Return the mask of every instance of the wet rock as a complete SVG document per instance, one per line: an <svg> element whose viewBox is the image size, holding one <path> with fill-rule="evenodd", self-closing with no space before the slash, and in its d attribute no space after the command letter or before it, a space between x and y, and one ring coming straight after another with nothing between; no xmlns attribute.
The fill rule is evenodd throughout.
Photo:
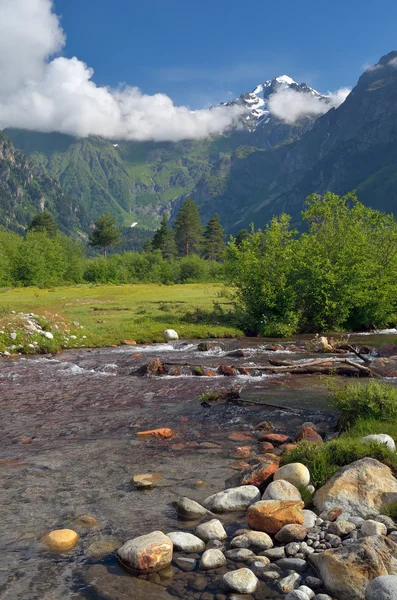
<svg viewBox="0 0 397 600"><path fill-rule="evenodd" d="M146 364L141 366L135 371L131 373L132 375L145 376L156 376L163 375L167 373L166 367L163 362L160 358L156 358L151 360Z"/></svg>
<svg viewBox="0 0 397 600"><path fill-rule="evenodd" d="M227 539L227 534L221 522L216 519L214 519L207 522L200 524L196 529L196 533L199 538L206 542L210 540L223 540Z"/></svg>
<svg viewBox="0 0 397 600"><path fill-rule="evenodd" d="M163 332L164 337L167 342L170 341L174 341L179 340L179 336L177 332L176 331L172 329L168 329Z"/></svg>
<svg viewBox="0 0 397 600"><path fill-rule="evenodd" d="M299 585L301 581L301 576L297 573L291 573L291 574L284 578L279 581L278 584L279 589L284 593L288 593L292 591L299 586Z"/></svg>
<svg viewBox="0 0 397 600"><path fill-rule="evenodd" d="M249 507L247 513L247 521L250 528L255 530L262 531L269 534L276 534L283 526L291 524L303 524L304 518L302 510L304 505L304 502L286 501L267 500L258 502Z"/></svg>
<svg viewBox="0 0 397 600"><path fill-rule="evenodd" d="M362 438L361 442L367 443L376 442L382 445L386 445L392 452L396 452L396 446L394 441L392 437L386 434L372 434L374 435L369 435Z"/></svg>
<svg viewBox="0 0 397 600"><path fill-rule="evenodd" d="M174 436L174 432L169 428L161 428L157 429L149 430L137 432L136 434L138 438L148 438L153 437L157 439L166 439L170 438Z"/></svg>
<svg viewBox="0 0 397 600"><path fill-rule="evenodd" d="M101 524L100 523L96 518L89 515L82 515L75 520L76 524L83 527L97 527Z"/></svg>
<svg viewBox="0 0 397 600"><path fill-rule="evenodd" d="M309 485L310 481L310 473L306 466L300 463L290 463L280 468L274 475L274 480L276 481L281 479L287 481L293 485L298 488L302 486L305 487Z"/></svg>
<svg viewBox="0 0 397 600"><path fill-rule="evenodd" d="M264 493L261 500L279 500L300 501L302 500L301 495L298 489L293 485L287 481L280 479L269 484Z"/></svg>
<svg viewBox="0 0 397 600"><path fill-rule="evenodd" d="M269 535L263 532L249 531L233 538L230 544L232 548L254 548L261 551L263 550L267 550L273 547L273 542Z"/></svg>
<svg viewBox="0 0 397 600"><path fill-rule="evenodd" d="M212 369L205 367L201 367L202 376L209 377L217 377L217 372Z"/></svg>
<svg viewBox="0 0 397 600"><path fill-rule="evenodd" d="M259 439L260 442L269 442L275 446L279 446L283 444L288 443L292 441L291 438L286 435L282 434L270 433L265 432L260 434Z"/></svg>
<svg viewBox="0 0 397 600"><path fill-rule="evenodd" d="M147 535L141 536L126 542L117 552L117 557L123 566L134 571L145 573L157 572L171 564L173 552L173 545L172 540L160 531L155 531Z"/></svg>
<svg viewBox="0 0 397 600"><path fill-rule="evenodd" d="M174 557L174 563L182 570L186 572L188 572L193 571L196 567L197 562L196 559L188 557Z"/></svg>
<svg viewBox="0 0 397 600"><path fill-rule="evenodd" d="M258 585L258 580L252 571L246 568L245 568L234 571L231 571L225 574L222 582L225 589L229 591L236 592L240 594L250 594L255 592Z"/></svg>
<svg viewBox="0 0 397 600"><path fill-rule="evenodd" d="M94 565L89 567L84 577L86 583L89 589L93 590L96 595L104 600L173 600L173 597L161 586L139 578L133 577L121 577L108 571L104 565Z"/></svg>
<svg viewBox="0 0 397 600"><path fill-rule="evenodd" d="M19 443L23 445L27 445L32 443L34 438L32 437L23 436L19 439Z"/></svg>
<svg viewBox="0 0 397 600"><path fill-rule="evenodd" d="M397 501L397 481L388 467L372 458L364 458L349 465L340 470L334 477L316 492L313 501L316 508L320 511L328 511L334 508L340 508L344 512L365 518L377 515L383 506Z"/></svg>
<svg viewBox="0 0 397 600"><path fill-rule="evenodd" d="M371 581L371 582L367 587L365 591L365 600L397 600L397 575L386 575L384 576L380 576Z"/></svg>
<svg viewBox="0 0 397 600"><path fill-rule="evenodd" d="M245 485L241 487L231 488L210 496L205 499L203 503L206 509L218 513L230 512L239 510L243 510L260 499L261 495L257 487L250 485Z"/></svg>
<svg viewBox="0 0 397 600"><path fill-rule="evenodd" d="M229 377L233 377L237 375L237 372L233 367L223 364L218 367L217 371L219 375L221 375Z"/></svg>
<svg viewBox="0 0 397 600"><path fill-rule="evenodd" d="M285 455L294 450L297 448L297 445L293 443L288 443L284 444L281 444L279 447L279 451L283 452L282 453L282 455Z"/></svg>
<svg viewBox="0 0 397 600"><path fill-rule="evenodd" d="M275 537L278 542L283 544L287 544L291 542L299 542L305 539L307 534L307 530L303 526L294 524L289 524L291 525L286 525L277 533Z"/></svg>
<svg viewBox="0 0 397 600"><path fill-rule="evenodd" d="M76 545L79 540L79 535L75 531L68 529L62 529L60 530L54 530L46 534L42 541L50 550L58 552L67 551L72 549Z"/></svg>
<svg viewBox="0 0 397 600"><path fill-rule="evenodd" d="M281 351L284 350L284 347L280 345L270 345L266 346L266 351L275 352Z"/></svg>
<svg viewBox="0 0 397 600"><path fill-rule="evenodd" d="M308 564L306 560L294 557L289 558L285 558L278 560L276 564L283 570L287 571L292 570L290 571L304 572L308 568Z"/></svg>
<svg viewBox="0 0 397 600"><path fill-rule="evenodd" d="M242 349L238 349L227 353L226 356L230 357L241 358L245 358L246 354L245 353Z"/></svg>
<svg viewBox="0 0 397 600"><path fill-rule="evenodd" d="M387 526L382 523L378 522L374 520L366 520L362 525L360 530L363 536L387 536Z"/></svg>
<svg viewBox="0 0 397 600"><path fill-rule="evenodd" d="M279 458L274 456L275 457L268 457L265 461L251 467L242 473L241 484L243 486L249 486L253 485L259 487L264 485L272 477L279 467Z"/></svg>
<svg viewBox="0 0 397 600"><path fill-rule="evenodd" d="M98 540L89 545L87 551L89 555L93 558L98 558L96 559L102 558L114 552L121 544L115 539L109 538L104 538L99 540Z"/></svg>
<svg viewBox="0 0 397 600"><path fill-rule="evenodd" d="M244 548L234 548L225 552L225 555L227 559L232 560L238 562L244 562L255 556L254 552L253 551L248 549L249 548L242 547Z"/></svg>
<svg viewBox="0 0 397 600"><path fill-rule="evenodd" d="M182 551L187 552L201 552L205 550L205 543L201 539L194 535L190 533L180 532L172 532L165 534L173 541L174 550Z"/></svg>
<svg viewBox="0 0 397 600"><path fill-rule="evenodd" d="M272 430L272 425L267 421L263 421L259 423L255 428L257 430L269 432Z"/></svg>
<svg viewBox="0 0 397 600"><path fill-rule="evenodd" d="M388 538L377 536L363 538L355 543L332 550L327 550L320 554L313 554L308 558L309 562L313 566L324 583L327 592L345 600L365 600L365 591L370 581L379 575L397 574L397 545Z"/></svg>
<svg viewBox="0 0 397 600"><path fill-rule="evenodd" d="M186 497L182 497L182 498L172 503L178 515L179 516L186 519L200 519L210 514L208 510L195 501L191 500Z"/></svg>
<svg viewBox="0 0 397 600"><path fill-rule="evenodd" d="M323 582L319 579L315 577L311 576L309 576L304 580L304 584L310 588L310 589L315 590L321 589L323 586Z"/></svg>
<svg viewBox="0 0 397 600"><path fill-rule="evenodd" d="M236 449L234 457L237 458L248 458L253 454L253 450L251 446L241 446Z"/></svg>
<svg viewBox="0 0 397 600"><path fill-rule="evenodd" d="M378 350L378 353L381 358L395 356L397 355L397 345L392 343L383 343Z"/></svg>
<svg viewBox="0 0 397 600"><path fill-rule="evenodd" d="M150 489L156 486L157 482L161 479L162 475L159 473L152 473L150 474L141 474L133 476L131 483L138 489Z"/></svg>
<svg viewBox="0 0 397 600"><path fill-rule="evenodd" d="M397 356L392 356L389 358L377 358L371 362L371 369L374 373L383 377L397 377Z"/></svg>
<svg viewBox="0 0 397 600"><path fill-rule="evenodd" d="M205 576L197 574L194 577L190 582L190 587L194 590L198 592L203 591L207 586L207 579Z"/></svg>
<svg viewBox="0 0 397 600"><path fill-rule="evenodd" d="M301 426L297 431L295 436L294 441L298 442L304 440L311 443L316 443L323 444L323 440L321 436L311 427L307 427Z"/></svg>
<svg viewBox="0 0 397 600"><path fill-rule="evenodd" d="M200 566L201 569L207 570L219 568L227 564L227 560L223 552L217 549L211 549L206 551L205 551L201 559Z"/></svg>
<svg viewBox="0 0 397 600"><path fill-rule="evenodd" d="M200 342L197 347L198 351L203 352L213 351L220 350L224 350L224 345L219 343L209 342L207 342L203 341L205 342Z"/></svg>
<svg viewBox="0 0 397 600"><path fill-rule="evenodd" d="M259 442L258 446L258 450L260 454L263 454L270 453L274 452L275 448L270 442Z"/></svg>

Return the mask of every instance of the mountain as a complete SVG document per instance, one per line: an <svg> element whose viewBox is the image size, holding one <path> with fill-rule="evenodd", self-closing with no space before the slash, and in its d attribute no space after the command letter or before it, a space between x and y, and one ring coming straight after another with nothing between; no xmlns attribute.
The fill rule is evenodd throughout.
<svg viewBox="0 0 397 600"><path fill-rule="evenodd" d="M75 207L73 202L62 189L58 182L52 179L40 166L36 165L13 146L9 139L0 131L0 225L10 230L22 233L32 217L45 207L57 218L60 228L67 233L73 230L76 222Z"/></svg>
<svg viewBox="0 0 397 600"><path fill-rule="evenodd" d="M177 143L133 142L115 140L111 141L98 137L80 139L57 133L42 133L12 129L5 130L6 134L18 149L28 155L31 161L39 170L47 172L74 201L79 228L84 232L88 232L96 218L108 210L119 218L120 224L128 226L137 221L140 228L155 229L164 210L171 211L178 199L188 196L197 186L204 183L210 194L216 196L224 193L224 180L228 177L233 161L241 160L253 152L267 150L281 144L294 141L312 127L315 119L311 117L302 118L294 124L287 124L272 116L268 110L268 98L278 90L290 88L303 94L317 95L326 103L327 98L303 84L298 84L285 75L257 85L253 92L245 93L227 104L243 104L247 111L241 129L230 134L199 141L185 141Z"/></svg>
<svg viewBox="0 0 397 600"><path fill-rule="evenodd" d="M227 177L217 176L222 183L222 192L213 194L203 178L190 195L200 204L201 213L205 219L216 211L220 213L223 223L229 231L235 231L252 223L262 227L271 217L284 211L292 214L298 223L306 196L313 192L322 193L329 190L342 195L356 188L359 199L368 205L385 211L397 213L397 52L391 52L364 73L344 103L317 119L313 126L297 140L266 152L255 151L242 158L233 158Z"/></svg>

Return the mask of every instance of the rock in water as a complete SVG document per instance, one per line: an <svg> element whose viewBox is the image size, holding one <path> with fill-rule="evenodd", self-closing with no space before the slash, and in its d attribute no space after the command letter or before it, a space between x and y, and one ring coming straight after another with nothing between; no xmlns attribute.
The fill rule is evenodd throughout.
<svg viewBox="0 0 397 600"><path fill-rule="evenodd" d="M186 497L183 497L179 500L175 501L172 503L178 515L184 519L200 519L210 514L209 511L202 506L198 503Z"/></svg>
<svg viewBox="0 0 397 600"><path fill-rule="evenodd" d="M310 482L310 473L306 466L300 463L290 463L278 469L274 475L274 480L276 481L281 479L287 481L293 485L298 488L302 486L307 487Z"/></svg>
<svg viewBox="0 0 397 600"><path fill-rule="evenodd" d="M363 437L360 441L366 443L376 442L382 445L386 445L391 451L395 452L396 450L396 446L394 441L392 437L386 434L374 434Z"/></svg>
<svg viewBox="0 0 397 600"><path fill-rule="evenodd" d="M68 529L63 529L61 530L54 530L50 532L43 538L43 542L47 545L49 549L58 552L67 551L73 548L77 543L79 539L79 535L75 531Z"/></svg>
<svg viewBox="0 0 397 600"><path fill-rule="evenodd" d="M250 528L255 530L262 531L269 534L276 534L283 526L291 524L297 524L302 525L304 521L304 516L302 510L305 504L301 501L285 501L267 500L258 502L249 507L247 513L247 521Z"/></svg>
<svg viewBox="0 0 397 600"><path fill-rule="evenodd" d="M200 564L200 568L206 570L215 569L226 565L227 561L225 555L218 549L210 549L206 551L202 556Z"/></svg>
<svg viewBox="0 0 397 600"><path fill-rule="evenodd" d="M397 574L397 545L389 539L381 536L365 537L355 543L332 550L327 550L320 554L313 554L308 557L308 561L315 569L324 583L327 592L345 600L364 600L366 587L373 579L381 575Z"/></svg>
<svg viewBox="0 0 397 600"><path fill-rule="evenodd" d="M387 575L385 576L380 576L374 579L367 587L365 591L365 600L397 600L397 575Z"/></svg>
<svg viewBox="0 0 397 600"><path fill-rule="evenodd" d="M122 565L136 572L149 573L158 571L170 565L172 560L173 550L173 545L172 540L160 531L155 531L151 533L128 541L117 551L117 556Z"/></svg>
<svg viewBox="0 0 397 600"><path fill-rule="evenodd" d="M89 567L84 577L87 584L94 591L97 596L104 600L175 600L161 585L157 585L148 581L134 577L120 577L119 574L114 574L108 571L106 567L98 564Z"/></svg>
<svg viewBox="0 0 397 600"><path fill-rule="evenodd" d="M239 593L240 594L249 594L254 593L256 589L258 584L258 580L252 571L246 568L243 568L235 571L231 571L227 573L223 577L223 585L226 590Z"/></svg>
<svg viewBox="0 0 397 600"><path fill-rule="evenodd" d="M196 529L196 533L199 538L206 542L213 540L219 540L221 541L227 539L227 534L221 522L216 519L214 519L207 522L200 524Z"/></svg>
<svg viewBox="0 0 397 600"><path fill-rule="evenodd" d="M249 485L228 489L208 497L203 503L205 507L210 511L220 513L232 511L243 510L260 499L261 495L259 490L256 486Z"/></svg>
<svg viewBox="0 0 397 600"><path fill-rule="evenodd" d="M173 542L174 549L187 552L203 552L205 549L205 543L201 539L194 535L190 533L180 532L171 532L166 534Z"/></svg>
<svg viewBox="0 0 397 600"><path fill-rule="evenodd" d="M373 458L364 458L343 468L321 488L317 491L313 499L314 505L320 513L339 507L344 513L365 518L378 515L383 506L397 501L397 481L388 467Z"/></svg>
<svg viewBox="0 0 397 600"><path fill-rule="evenodd" d="M174 341L179 340L179 336L177 332L176 331L172 329L167 329L169 330L165 330L163 334L166 341Z"/></svg>

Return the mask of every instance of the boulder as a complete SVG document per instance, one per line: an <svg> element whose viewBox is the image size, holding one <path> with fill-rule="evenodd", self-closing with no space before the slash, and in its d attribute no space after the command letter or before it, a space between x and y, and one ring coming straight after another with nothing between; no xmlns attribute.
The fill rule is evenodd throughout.
<svg viewBox="0 0 397 600"><path fill-rule="evenodd" d="M276 534L284 526L290 524L303 524L304 520L303 511L304 503L300 501L287 501L265 500L256 503L249 507L247 513L247 521L250 528L255 530L262 531L269 534Z"/></svg>
<svg viewBox="0 0 397 600"><path fill-rule="evenodd" d="M397 354L397 345L393 343L383 343L378 350L378 353L380 357L384 358L384 357L388 358L389 357L396 356Z"/></svg>
<svg viewBox="0 0 397 600"><path fill-rule="evenodd" d="M306 466L300 463L291 463L279 468L274 475L274 480L276 481L281 479L287 481L293 485L298 488L302 486L307 487L310 482L310 473Z"/></svg>
<svg viewBox="0 0 397 600"><path fill-rule="evenodd" d="M364 458L343 468L321 488L316 493L313 500L314 505L320 512L329 511L337 508L348 514L365 518L376 516L384 505L397 501L397 481L388 467L373 458Z"/></svg>
<svg viewBox="0 0 397 600"><path fill-rule="evenodd" d="M196 529L196 533L199 538L206 542L213 540L224 540L227 538L227 534L221 522L216 519L214 519L207 522L200 524Z"/></svg>
<svg viewBox="0 0 397 600"><path fill-rule="evenodd" d="M177 332L176 331L172 329L168 329L163 332L164 337L167 342L179 340L179 336Z"/></svg>
<svg viewBox="0 0 397 600"><path fill-rule="evenodd" d="M356 542L317 554L313 554L308 557L308 561L315 569L323 582L327 592L345 600L364 600L367 586L374 578L382 575L397 574L397 545L389 539L381 536L364 537Z"/></svg>
<svg viewBox="0 0 397 600"><path fill-rule="evenodd" d="M295 436L294 441L298 442L304 440L311 443L316 443L323 444L323 438L311 427L306 426L302 426L297 431Z"/></svg>
<svg viewBox="0 0 397 600"><path fill-rule="evenodd" d="M244 568L234 571L230 571L223 576L222 584L225 589L232 592L236 592L240 594L250 594L255 592L258 585L258 579L251 570L246 568Z"/></svg>
<svg viewBox="0 0 397 600"><path fill-rule="evenodd" d="M397 377L397 356L392 356L389 358L377 358L371 362L371 369L374 373L383 377L391 377L393 378Z"/></svg>
<svg viewBox="0 0 397 600"><path fill-rule="evenodd" d="M54 530L46 534L42 541L50 550L58 552L67 551L71 550L77 543L79 539L79 535L75 531L68 529L62 529L60 530Z"/></svg>
<svg viewBox="0 0 397 600"><path fill-rule="evenodd" d="M302 541L306 538L307 532L306 528L301 525L292 524L286 525L277 533L275 537L278 542L282 544L287 544L293 542L298 542Z"/></svg>
<svg viewBox="0 0 397 600"><path fill-rule="evenodd" d="M212 495L205 499L203 503L205 508L213 512L220 513L243 510L260 499L261 494L258 488L252 485L245 485L235 488L230 488L216 494Z"/></svg>
<svg viewBox="0 0 397 600"><path fill-rule="evenodd" d="M376 442L380 444L385 445L393 452L397 451L396 450L396 446L394 441L392 437L386 434L374 434L363 437L360 442L366 442L370 443L372 442Z"/></svg>
<svg viewBox="0 0 397 600"><path fill-rule="evenodd" d="M374 578L371 582L367 587L365 591L365 600L397 600L397 575L385 575Z"/></svg>
<svg viewBox="0 0 397 600"><path fill-rule="evenodd" d="M117 551L117 557L121 564L127 568L136 572L149 573L158 571L170 565L172 560L173 550L173 545L172 540L160 531L155 531L150 534L138 537L128 541Z"/></svg>
<svg viewBox="0 0 397 600"><path fill-rule="evenodd" d="M362 524L360 529L362 536L387 536L387 527L383 523L372 520L367 520Z"/></svg>
<svg viewBox="0 0 397 600"><path fill-rule="evenodd" d="M204 570L216 569L226 565L227 561L226 557L221 550L217 549L210 549L206 551L202 556L200 564L200 568Z"/></svg>
<svg viewBox="0 0 397 600"><path fill-rule="evenodd" d="M274 445L275 446L279 446L283 444L288 443L292 441L290 437L284 434L268 433L265 431L259 435L259 442L268 442Z"/></svg>
<svg viewBox="0 0 397 600"><path fill-rule="evenodd" d="M273 547L273 542L269 535L263 532L255 531L248 531L243 534L237 536L233 538L230 544L231 548L245 548L249 549L254 548L259 551L267 550Z"/></svg>
<svg viewBox="0 0 397 600"><path fill-rule="evenodd" d="M165 534L173 541L174 550L177 550L187 552L203 552L205 549L205 543L199 538L191 533L179 532L172 532Z"/></svg>
<svg viewBox="0 0 397 600"><path fill-rule="evenodd" d="M228 377L233 377L237 375L237 372L233 367L223 364L219 366L217 370L218 374Z"/></svg>
<svg viewBox="0 0 397 600"><path fill-rule="evenodd" d="M280 479L279 480L271 482L266 489L262 497L262 500L279 500L300 501L302 500L301 495L298 489L293 485L290 482Z"/></svg>
<svg viewBox="0 0 397 600"><path fill-rule="evenodd" d="M186 497L182 497L182 498L172 503L178 515L179 516L185 519L200 519L210 514L209 511L202 506L198 503Z"/></svg>
<svg viewBox="0 0 397 600"><path fill-rule="evenodd" d="M278 469L280 460L278 457L271 455L267 455L265 459L258 464L254 465L242 473L241 484L242 486L253 485L258 487L263 485L270 480L270 479Z"/></svg>

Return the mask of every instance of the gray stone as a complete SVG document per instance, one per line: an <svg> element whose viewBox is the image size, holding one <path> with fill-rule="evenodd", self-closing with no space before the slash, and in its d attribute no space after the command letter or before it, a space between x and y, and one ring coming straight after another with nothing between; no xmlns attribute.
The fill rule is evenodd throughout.
<svg viewBox="0 0 397 600"><path fill-rule="evenodd" d="M243 568L238 570L229 572L224 575L222 580L223 586L226 590L243 594L250 594L255 592L258 585L258 579L251 570L246 568Z"/></svg>
<svg viewBox="0 0 397 600"><path fill-rule="evenodd" d="M305 571L308 567L307 561L299 558L284 558L277 561L276 564L282 569L286 571L291 570L299 572Z"/></svg>
<svg viewBox="0 0 397 600"><path fill-rule="evenodd" d="M306 509L303 510L304 520L303 526L307 529L311 529L311 528L315 527L317 519L318 519L317 515L313 511Z"/></svg>
<svg viewBox="0 0 397 600"><path fill-rule="evenodd" d="M314 596L313 600L333 600L329 595L325 594L319 594L315 596Z"/></svg>
<svg viewBox="0 0 397 600"><path fill-rule="evenodd" d="M248 549L244 548L234 548L236 549L232 549L225 552L225 556L230 560L235 561L244 562L255 556L254 552Z"/></svg>
<svg viewBox="0 0 397 600"><path fill-rule="evenodd" d="M308 596L309 600L310 600L315 596L315 592L307 586L305 585L301 585L297 590L297 591L301 591L305 593Z"/></svg>
<svg viewBox="0 0 397 600"><path fill-rule="evenodd" d="M297 542L291 542L285 546L285 552L288 557L292 557L296 555L301 549L301 547L299 543Z"/></svg>
<svg viewBox="0 0 397 600"><path fill-rule="evenodd" d="M259 490L256 486L249 485L245 485L233 488L230 488L216 494L212 495L205 499L204 504L205 508L216 513L220 513L236 511L245 509L256 502L261 499L261 494Z"/></svg>
<svg viewBox="0 0 397 600"><path fill-rule="evenodd" d="M227 561L226 557L221 551L216 549L206 550L202 556L200 564L200 568L204 570L216 569L226 565Z"/></svg>
<svg viewBox="0 0 397 600"><path fill-rule="evenodd" d="M205 543L201 539L194 535L190 533L180 532L172 532L165 534L172 540L175 550L187 552L201 552L205 550Z"/></svg>
<svg viewBox="0 0 397 600"><path fill-rule="evenodd" d="M304 581L304 585L305 585L311 589L315 590L320 589L323 587L323 582L318 578L312 576L308 576Z"/></svg>
<svg viewBox="0 0 397 600"><path fill-rule="evenodd" d="M280 579L280 573L276 572L278 571L273 571L268 569L262 573L261 572L261 577L266 580L271 581L275 581L279 579Z"/></svg>
<svg viewBox="0 0 397 600"><path fill-rule="evenodd" d="M360 528L365 519L364 519L361 517L356 517L352 516L354 517L349 517L348 521L355 525L357 529Z"/></svg>
<svg viewBox="0 0 397 600"><path fill-rule="evenodd" d="M272 561L273 560L278 560L284 558L285 558L285 551L284 547L276 547L262 552L261 551L260 555L268 558Z"/></svg>
<svg viewBox="0 0 397 600"><path fill-rule="evenodd" d="M390 533L394 531L397 531L397 526L393 519L390 517L383 515L379 515L373 519L376 521L382 523L387 527L387 533Z"/></svg>
<svg viewBox="0 0 397 600"><path fill-rule="evenodd" d="M397 600L397 575L388 575L386 576L380 576L372 580L367 587L365 591L365 600Z"/></svg>
<svg viewBox="0 0 397 600"><path fill-rule="evenodd" d="M263 532L250 531L232 539L230 545L234 548L255 548L259 550L267 550L273 547L273 542L271 538L268 534Z"/></svg>
<svg viewBox="0 0 397 600"><path fill-rule="evenodd" d="M188 572L189 571L193 571L196 567L196 563L197 563L196 559L187 557L174 557L174 562L178 567L184 571Z"/></svg>
<svg viewBox="0 0 397 600"><path fill-rule="evenodd" d="M378 522L374 520L367 520L362 524L361 528L361 532L363 536L374 536L378 535L383 536L387 535L387 526L382 523Z"/></svg>
<svg viewBox="0 0 397 600"><path fill-rule="evenodd" d="M197 526L196 531L197 536L206 542L210 540L224 540L227 538L227 534L221 522L218 519L214 519L207 522L201 524Z"/></svg>
<svg viewBox="0 0 397 600"><path fill-rule="evenodd" d="M285 598L285 600L310 600L308 595L302 591L298 590L294 590L291 592L289 592Z"/></svg>
<svg viewBox="0 0 397 600"><path fill-rule="evenodd" d="M300 575L297 573L291 573L291 574L286 577L285 577L278 582L278 586L280 590L284 593L288 593L292 591L300 585L301 579Z"/></svg>
<svg viewBox="0 0 397 600"><path fill-rule="evenodd" d="M298 489L293 485L289 482L284 480L278 480L270 483L266 489L262 497L262 500L289 500L293 501L294 500L301 501L302 499L301 495Z"/></svg>
<svg viewBox="0 0 397 600"><path fill-rule="evenodd" d="M178 500L172 503L178 515L183 518L188 519L200 519L210 514L209 511L202 506L198 503L186 497L183 497Z"/></svg>
<svg viewBox="0 0 397 600"><path fill-rule="evenodd" d="M330 523L328 530L330 534L333 534L340 537L347 535L353 531L357 527L352 523L345 520L337 520L337 521Z"/></svg>
<svg viewBox="0 0 397 600"><path fill-rule="evenodd" d="M121 577L108 571L104 565L97 564L89 567L84 575L84 579L92 593L104 600L176 600L163 587L142 579L135 577Z"/></svg>
<svg viewBox="0 0 397 600"><path fill-rule="evenodd" d="M173 550L173 545L172 540L160 531L155 531L150 534L138 537L128 541L117 551L117 556L120 562L128 568L138 572L149 573L158 571L170 565L172 560Z"/></svg>

